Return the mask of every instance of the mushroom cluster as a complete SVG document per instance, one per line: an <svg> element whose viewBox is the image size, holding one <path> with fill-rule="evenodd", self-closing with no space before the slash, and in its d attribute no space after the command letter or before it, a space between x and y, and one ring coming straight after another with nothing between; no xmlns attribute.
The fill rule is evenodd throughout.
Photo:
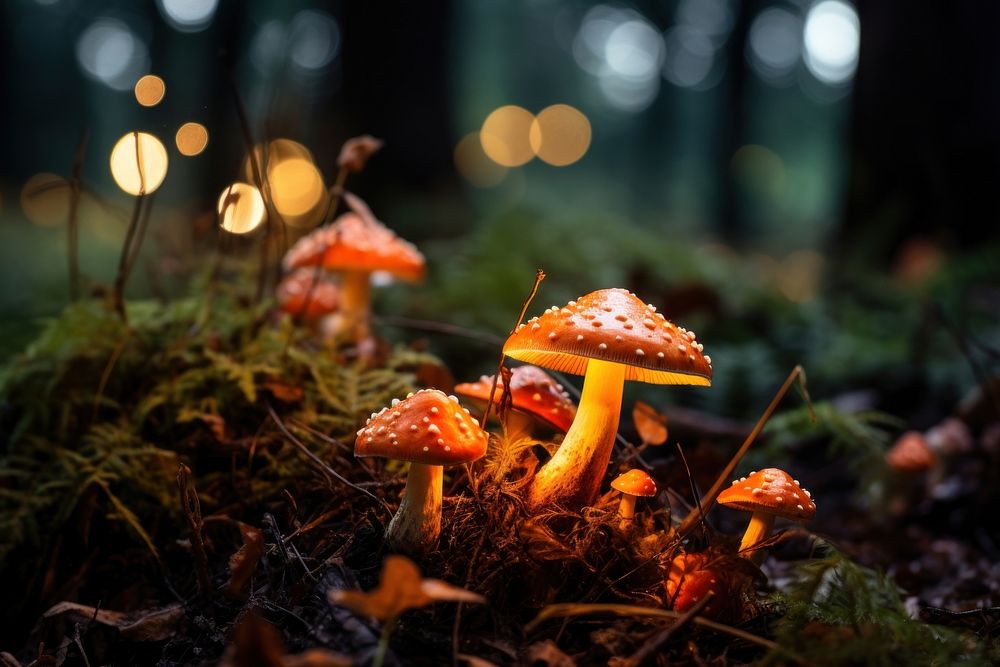
<svg viewBox="0 0 1000 667"><path fill-rule="evenodd" d="M319 267L326 272L338 275L340 283L340 310L334 332L336 340L361 344L370 340L370 291L372 273L381 272L402 280L416 282L423 279L425 268L425 258L412 244L400 238L373 217L362 216L354 212L346 212L328 226L322 227L299 239L286 253L283 264L286 271L307 267Z"/></svg>
<svg viewBox="0 0 1000 667"><path fill-rule="evenodd" d="M537 472L529 487L526 504L533 512L553 503L573 511L594 503L599 493L616 437L619 422L624 382L630 380L659 384L711 385L711 361L692 332L675 325L632 293L623 289L604 289L585 295L561 308L554 306L518 327L505 343L503 353L512 358L562 372L586 376L576 417L556 455Z"/></svg>

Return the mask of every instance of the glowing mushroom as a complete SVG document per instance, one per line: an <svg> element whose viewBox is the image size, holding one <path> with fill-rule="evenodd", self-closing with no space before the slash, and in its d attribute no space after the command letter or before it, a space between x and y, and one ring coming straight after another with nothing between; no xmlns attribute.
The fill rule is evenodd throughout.
<svg viewBox="0 0 1000 667"><path fill-rule="evenodd" d="M731 616L738 600L735 599L730 572L723 568L713 564L705 554L697 553L686 553L678 556L672 560L664 585L671 608L678 613L686 612L712 593L713 597L700 611L703 616L723 620Z"/></svg>
<svg viewBox="0 0 1000 667"><path fill-rule="evenodd" d="M622 527L627 526L634 516L636 497L650 497L655 496L657 489L655 482L646 472L638 469L632 469L616 478L611 484L611 488L621 492L622 496L619 506L618 512L622 519Z"/></svg>
<svg viewBox="0 0 1000 667"><path fill-rule="evenodd" d="M528 489L527 504L533 511L554 504L573 510L592 504L597 497L614 444L619 422L624 381L634 380L657 384L711 385L712 363L691 331L676 326L628 291L621 289L605 289L588 294L560 308L554 306L517 328L505 343L504 352L509 357L566 373L586 375L577 416L558 451L537 473Z"/></svg>
<svg viewBox="0 0 1000 667"><path fill-rule="evenodd" d="M403 400L394 399L391 405L372 415L357 433L355 457L375 456L411 462L403 500L387 529L386 540L390 547L412 553L425 553L436 546L440 533L443 477L443 467L471 462L483 456L486 451L488 436L466 409L460 406L457 398L435 389L426 389L410 394Z"/></svg>
<svg viewBox="0 0 1000 667"><path fill-rule="evenodd" d="M279 308L293 318L308 323L315 322L338 310L338 289L332 280L311 268L301 268L288 275L279 283L275 293Z"/></svg>
<svg viewBox="0 0 1000 667"><path fill-rule="evenodd" d="M886 463L893 469L900 472L909 473L921 472L931 469L936 461L936 456L923 434L918 431L908 431L902 435L888 451L885 456Z"/></svg>
<svg viewBox="0 0 1000 667"><path fill-rule="evenodd" d="M341 337L357 344L370 339L370 297L371 275L374 271L383 272L400 279L415 282L423 278L425 266L424 256L412 245L375 220L349 212L342 215L331 225L321 228L298 240L286 254L283 261L286 270L321 265L326 271L340 273L341 291L341 310L343 322Z"/></svg>
<svg viewBox="0 0 1000 667"><path fill-rule="evenodd" d="M809 521L814 517L816 506L809 491L805 490L788 473L776 468L768 468L733 481L731 486L720 493L717 500L718 504L739 510L752 512L751 522L745 532L739 549L742 554L758 564L763 558L761 550L751 550L754 546L768 537L773 526L774 519L778 516L797 521Z"/></svg>
<svg viewBox="0 0 1000 667"><path fill-rule="evenodd" d="M560 384L542 370L534 366L526 365L512 369L510 383L511 409L505 425L507 438L511 441L530 436L535 422L541 422L562 432L567 432L576 414L576 406ZM482 376L477 382L457 384L454 389L455 393L475 404L484 407L490 396L494 380L494 376ZM497 383L494 400L498 402L503 390L503 379Z"/></svg>

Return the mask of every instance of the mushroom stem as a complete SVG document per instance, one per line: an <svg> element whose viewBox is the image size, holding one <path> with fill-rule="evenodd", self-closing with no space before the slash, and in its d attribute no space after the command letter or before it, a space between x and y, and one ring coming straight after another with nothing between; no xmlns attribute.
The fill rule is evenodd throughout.
<svg viewBox="0 0 1000 667"><path fill-rule="evenodd" d="M515 410L509 410L504 424L504 431L508 442L515 442L519 440L531 437L533 426L533 420L530 416Z"/></svg>
<svg viewBox="0 0 1000 667"><path fill-rule="evenodd" d="M618 511L619 514L623 520L630 520L634 517L634 513L636 502L636 496L623 493L619 506Z"/></svg>
<svg viewBox="0 0 1000 667"><path fill-rule="evenodd" d="M345 271L341 276L341 313L342 319L341 328L337 336L355 343L360 343L370 338L370 273L363 271Z"/></svg>
<svg viewBox="0 0 1000 667"><path fill-rule="evenodd" d="M427 553L436 547L440 535L443 486L443 466L424 464L413 462L410 466L403 499L396 513L390 522L386 532L386 542L394 550L415 554Z"/></svg>
<svg viewBox="0 0 1000 667"><path fill-rule="evenodd" d="M555 455L537 473L528 490L527 503L529 510L537 512L543 507L555 505L573 511L592 504L598 496L615 440L619 422L626 367L618 363L589 359L583 389L576 417Z"/></svg>
<svg viewBox="0 0 1000 667"><path fill-rule="evenodd" d="M753 562L759 564L763 559L763 550L759 549L752 551L744 551L764 540L769 536L774 522L774 515L770 513L760 512L754 512L740 544L740 551L742 556L749 559Z"/></svg>

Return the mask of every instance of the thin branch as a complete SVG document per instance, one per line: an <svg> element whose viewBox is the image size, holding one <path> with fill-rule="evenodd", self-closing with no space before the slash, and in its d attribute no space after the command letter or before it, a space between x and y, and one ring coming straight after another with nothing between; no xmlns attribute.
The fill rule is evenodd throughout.
<svg viewBox="0 0 1000 667"><path fill-rule="evenodd" d="M89 136L88 130L84 128L74 156L72 172L69 183L70 187L70 198L69 213L67 223L67 253L70 300L75 302L79 297L79 259L78 255L79 239L79 225L78 220L82 186L81 182L85 151Z"/></svg>

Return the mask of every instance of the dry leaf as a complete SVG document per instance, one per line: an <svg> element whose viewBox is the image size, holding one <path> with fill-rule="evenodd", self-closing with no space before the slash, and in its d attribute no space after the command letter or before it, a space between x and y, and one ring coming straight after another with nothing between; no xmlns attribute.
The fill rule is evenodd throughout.
<svg viewBox="0 0 1000 667"><path fill-rule="evenodd" d="M527 650L526 660L527 664L548 667L576 667L575 661L570 657L560 650L556 644L550 640L546 640L530 645Z"/></svg>
<svg viewBox="0 0 1000 667"><path fill-rule="evenodd" d="M636 401L632 415L635 426L644 445L660 446L668 439L668 433L666 422L666 417L655 410L652 406L640 401Z"/></svg>
<svg viewBox="0 0 1000 667"><path fill-rule="evenodd" d="M263 387L273 395L278 400L284 403L295 403L301 401L304 397L304 392L302 388L278 380L268 379L263 382Z"/></svg>
<svg viewBox="0 0 1000 667"><path fill-rule="evenodd" d="M342 655L323 649L311 649L297 655L287 655L280 635L274 627L255 614L251 613L246 615L236 628L234 633L233 642L227 649L218 667L352 667L353 661Z"/></svg>
<svg viewBox="0 0 1000 667"><path fill-rule="evenodd" d="M372 155L383 147L384 142L370 135L363 135L346 140L342 147L337 162L338 166L354 173L360 172Z"/></svg>
<svg viewBox="0 0 1000 667"><path fill-rule="evenodd" d="M379 585L370 591L350 590L334 590L329 592L329 599L332 603L344 606L357 614L371 617L383 622L393 621L406 610L425 606L437 601L452 601L485 603L486 599L475 593L436 579L423 579L416 565L406 557L392 554L384 562Z"/></svg>
<svg viewBox="0 0 1000 667"><path fill-rule="evenodd" d="M472 655L459 653L456 658L463 662L469 667L498 667L495 663Z"/></svg>
<svg viewBox="0 0 1000 667"><path fill-rule="evenodd" d="M232 596L237 596L255 571L257 563L263 553L264 542L262 530L240 522L239 527L244 544L229 558L230 578L226 586L226 592Z"/></svg>
<svg viewBox="0 0 1000 667"><path fill-rule="evenodd" d="M184 618L184 611L180 604L172 604L161 608L142 610L137 612L127 613L98 608L71 602L60 602L44 613L43 618L50 618L64 614L76 616L82 620L93 621L119 630L122 637L134 641L161 641L174 635L178 625Z"/></svg>

